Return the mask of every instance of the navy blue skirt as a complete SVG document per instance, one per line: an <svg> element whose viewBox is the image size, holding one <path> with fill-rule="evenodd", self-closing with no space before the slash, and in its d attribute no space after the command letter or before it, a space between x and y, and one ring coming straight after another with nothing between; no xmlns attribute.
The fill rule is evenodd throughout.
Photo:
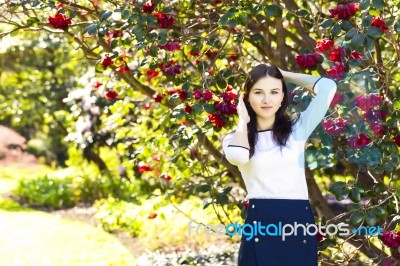
<svg viewBox="0 0 400 266"><path fill-rule="evenodd" d="M242 231L241 242L238 257L238 266L284 266L288 265L311 266L317 266L317 246L316 227L311 207L309 200L275 199L250 199L245 222L247 228L242 227ZM295 223L300 226L295 229ZM297 231L297 235L293 234Z"/></svg>

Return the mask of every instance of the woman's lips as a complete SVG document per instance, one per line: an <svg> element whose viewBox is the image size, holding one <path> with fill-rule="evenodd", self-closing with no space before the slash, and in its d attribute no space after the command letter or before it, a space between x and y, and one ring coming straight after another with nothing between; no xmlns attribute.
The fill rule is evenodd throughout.
<svg viewBox="0 0 400 266"><path fill-rule="evenodd" d="M267 110L272 108L272 106L268 106L270 107L260 107L263 109Z"/></svg>

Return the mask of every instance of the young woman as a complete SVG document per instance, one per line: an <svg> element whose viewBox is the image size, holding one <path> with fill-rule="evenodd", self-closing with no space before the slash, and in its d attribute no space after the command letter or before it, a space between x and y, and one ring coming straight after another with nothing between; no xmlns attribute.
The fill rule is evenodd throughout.
<svg viewBox="0 0 400 266"><path fill-rule="evenodd" d="M248 78L244 86L244 94L240 95L237 109L239 118L236 130L226 135L223 141L223 147L226 158L232 164L238 166L247 189L249 204L245 224L262 226L275 225L264 229L249 240L243 234L239 251L238 266L284 266L288 265L311 266L317 266L317 241L314 219L309 200L304 168L304 156L305 144L308 138L325 115L336 91L336 84L333 80L323 77L284 71L268 64L260 64L250 71ZM293 123L286 114L289 103L289 98L285 82L289 82L302 86L316 94L309 105ZM295 226L295 222L304 226L294 230L291 235L282 238L283 231L289 234L291 229L284 224ZM308 225L314 225L314 228L309 227L309 234L306 229Z"/></svg>

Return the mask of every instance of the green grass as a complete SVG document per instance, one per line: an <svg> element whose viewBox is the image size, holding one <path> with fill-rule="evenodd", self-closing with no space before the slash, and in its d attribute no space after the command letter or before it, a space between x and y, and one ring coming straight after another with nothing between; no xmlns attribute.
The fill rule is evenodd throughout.
<svg viewBox="0 0 400 266"><path fill-rule="evenodd" d="M0 265L4 266L37 265L55 265L59 266L68 265L118 266L131 265L135 265L135 260L129 252L116 238L100 229L94 227L85 223L59 218L54 215L24 207L13 201L6 199L0 195ZM44 171L20 171L12 169L5 171L3 169L0 174L0 194L5 194L10 192L17 183L18 177L28 176L37 174Z"/></svg>

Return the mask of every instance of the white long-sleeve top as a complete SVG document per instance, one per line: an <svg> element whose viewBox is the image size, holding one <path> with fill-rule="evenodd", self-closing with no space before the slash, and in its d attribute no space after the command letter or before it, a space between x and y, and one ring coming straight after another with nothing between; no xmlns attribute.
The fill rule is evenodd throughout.
<svg viewBox="0 0 400 266"><path fill-rule="evenodd" d="M304 154L306 141L313 131L324 117L335 94L337 86L333 80L326 78L320 78L314 85L313 89L316 94L305 111L301 112L299 118L293 126L292 132L287 142L287 145L282 147L282 154L279 146L273 141L272 130L266 130L258 131L258 140L255 147L255 152L251 159L249 159L249 149L241 146L230 145L234 132L227 134L223 140L223 149L227 160L232 164L238 166L245 184L247 191L247 198L308 199L308 190L305 175L305 159Z"/></svg>

